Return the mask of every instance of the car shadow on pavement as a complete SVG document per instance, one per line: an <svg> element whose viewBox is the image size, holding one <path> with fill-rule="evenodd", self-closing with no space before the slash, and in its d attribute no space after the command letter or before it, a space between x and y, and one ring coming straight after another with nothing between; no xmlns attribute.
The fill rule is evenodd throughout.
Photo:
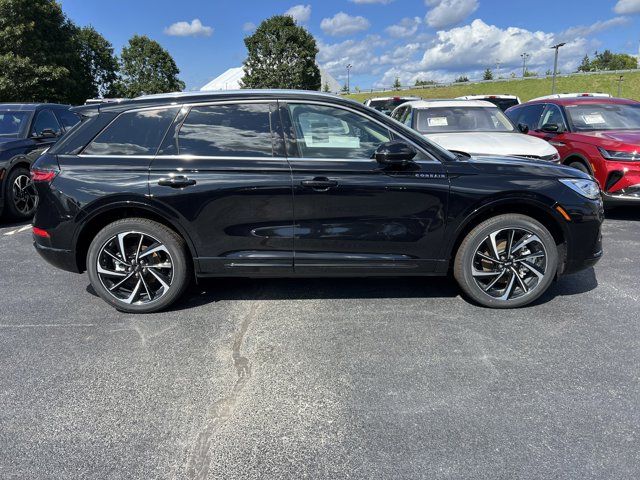
<svg viewBox="0 0 640 480"><path fill-rule="evenodd" d="M204 279L193 285L182 299L171 310L177 311L226 300L266 300L350 299L417 298L452 298L460 296L468 303L473 303L463 296L454 279L450 277L413 277L411 278L342 278L302 279ZM553 283L547 292L530 306L543 304L557 297L577 295L588 292L596 288L598 284L594 268L590 268L584 271L564 277Z"/></svg>
<svg viewBox="0 0 640 480"><path fill-rule="evenodd" d="M608 220L621 220L640 221L640 205L636 206L618 207L605 210L605 218Z"/></svg>

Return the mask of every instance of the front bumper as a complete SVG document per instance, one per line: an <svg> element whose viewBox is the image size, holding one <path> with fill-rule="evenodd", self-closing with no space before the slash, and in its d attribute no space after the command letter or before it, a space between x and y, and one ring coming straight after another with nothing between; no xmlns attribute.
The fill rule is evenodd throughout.
<svg viewBox="0 0 640 480"><path fill-rule="evenodd" d="M623 188L612 193L610 192L603 192L603 199L606 206L629 205L640 204L640 183L626 188Z"/></svg>
<svg viewBox="0 0 640 480"><path fill-rule="evenodd" d="M594 266L603 257L603 251L601 225L604 220L604 210L602 201L583 200L581 202L563 206L570 216L572 221L564 223L566 230L566 257L562 274L574 273Z"/></svg>

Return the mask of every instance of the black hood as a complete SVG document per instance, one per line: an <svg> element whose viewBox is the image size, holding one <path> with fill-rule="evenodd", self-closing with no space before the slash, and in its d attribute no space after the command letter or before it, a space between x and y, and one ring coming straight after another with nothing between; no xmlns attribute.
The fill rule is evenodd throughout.
<svg viewBox="0 0 640 480"><path fill-rule="evenodd" d="M516 158L518 157L486 156L475 156L460 160L484 173L489 173L497 175L518 175L542 177L577 178L592 179L589 175L577 169L543 160Z"/></svg>

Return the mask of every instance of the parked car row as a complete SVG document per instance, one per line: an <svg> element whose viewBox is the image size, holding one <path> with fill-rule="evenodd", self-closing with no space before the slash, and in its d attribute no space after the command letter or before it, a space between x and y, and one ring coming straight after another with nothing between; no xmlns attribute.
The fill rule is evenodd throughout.
<svg viewBox="0 0 640 480"><path fill-rule="evenodd" d="M75 126L80 120L78 115L70 111L70 106L52 104L0 104L0 216L4 215L15 220L19 220L31 217L37 206L38 198L30 177L29 168L42 152L54 144L66 132Z"/></svg>
<svg viewBox="0 0 640 480"><path fill-rule="evenodd" d="M449 150L464 152L473 155L504 155L560 162L594 176L600 187L607 206L640 203L640 101L613 98L607 93L562 93L536 98L524 104L515 96L502 95L468 96L450 100L409 100L399 104L391 113L391 117L421 133L431 140ZM375 104L376 99L370 99L368 104ZM396 97L398 104L403 97Z"/></svg>

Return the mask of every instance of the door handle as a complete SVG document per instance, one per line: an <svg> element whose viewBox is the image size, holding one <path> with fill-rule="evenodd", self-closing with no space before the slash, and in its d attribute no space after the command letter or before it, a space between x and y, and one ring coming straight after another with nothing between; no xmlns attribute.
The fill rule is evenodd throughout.
<svg viewBox="0 0 640 480"><path fill-rule="evenodd" d="M334 180L330 180L325 177L319 177L311 180L305 180L301 181L301 185L307 188L311 188L315 190L325 191L338 185L338 182Z"/></svg>
<svg viewBox="0 0 640 480"><path fill-rule="evenodd" d="M158 181L158 185L163 186L168 186L174 188L183 188L189 186L195 185L197 183L195 179L190 179L185 176L175 176L167 178L163 178Z"/></svg>

